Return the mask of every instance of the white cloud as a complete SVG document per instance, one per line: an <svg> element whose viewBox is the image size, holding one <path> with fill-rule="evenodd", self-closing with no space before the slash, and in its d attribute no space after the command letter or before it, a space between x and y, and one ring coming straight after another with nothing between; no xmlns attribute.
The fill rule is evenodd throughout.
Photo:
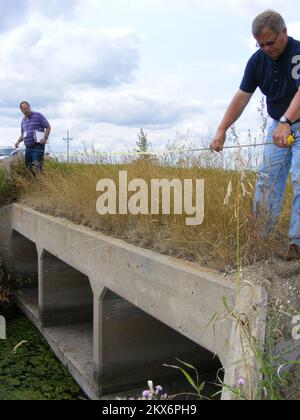
<svg viewBox="0 0 300 420"><path fill-rule="evenodd" d="M38 13L47 17L55 18L62 17L69 17L73 16L78 4L79 0L49 0L45 1L37 0L0 0L0 8L1 12L0 17L0 32L5 32L27 21L28 18L33 12Z"/></svg>
<svg viewBox="0 0 300 420"><path fill-rule="evenodd" d="M0 33L4 32L13 26L14 26L25 20L28 12L28 5L26 1L18 0L10 0L9 2L6 0L0 0L0 11L1 9L0 18Z"/></svg>
<svg viewBox="0 0 300 420"><path fill-rule="evenodd" d="M199 101L187 100L183 101L171 96L164 97L161 93L139 89L122 89L118 88L117 90L81 89L72 90L65 96L65 102L61 104L58 110L62 117L69 115L75 118L78 116L92 122L113 123L117 125L136 126L167 126L175 124L185 119L191 115L203 112L203 106Z"/></svg>
<svg viewBox="0 0 300 420"><path fill-rule="evenodd" d="M291 12L292 11L298 10L299 6L298 0L290 0L284 4L281 0L215 0L211 0L207 2L203 2L203 0L184 0L193 7L197 7L202 9L215 9L220 11L224 10L224 12L230 11L233 15L234 14L245 16L250 16L254 18L257 15L267 9L273 9L279 12L284 16L287 11ZM181 0L177 0L177 2L181 2Z"/></svg>
<svg viewBox="0 0 300 420"><path fill-rule="evenodd" d="M77 6L79 0L49 0L45 1L37 0L26 0L28 4L29 11L37 11L42 14L48 17L53 17L57 18L62 16L71 18L76 10Z"/></svg>
<svg viewBox="0 0 300 420"><path fill-rule="evenodd" d="M272 0L270 3L270 0L226 0L226 2L231 9L236 13L248 16L249 15L253 15L255 18L255 14L259 14L265 10L270 8L278 10L282 8L282 0Z"/></svg>
<svg viewBox="0 0 300 420"><path fill-rule="evenodd" d="M234 76L238 81L243 75L246 63L245 59L240 59L242 60L237 60L237 61L228 65L226 69L228 73L230 76Z"/></svg>
<svg viewBox="0 0 300 420"><path fill-rule="evenodd" d="M288 31L289 35L293 37L298 40L300 39L300 20L296 21L294 21L287 23L288 29Z"/></svg>
<svg viewBox="0 0 300 420"><path fill-rule="evenodd" d="M5 35L0 36L0 48L1 52L0 61L0 86L1 92L0 105L9 105L27 97L39 103L48 101L52 102L61 100L66 88L76 84L106 87L133 82L140 58L140 38L131 28L92 29L76 27L72 21L66 22L59 20L50 21L39 14L33 14L27 23Z"/></svg>
<svg viewBox="0 0 300 420"><path fill-rule="evenodd" d="M29 100L36 111L43 112L50 121L53 128L51 144L54 150L63 150L65 146L61 139L66 136L67 129L71 130L73 150L80 148L81 142L94 143L101 149L119 150L129 144L134 146L138 131L142 126L147 132L155 148L176 137L176 132L189 133L194 140L216 129L231 98L238 86L249 52L242 43L247 44L252 18L268 7L279 9L289 22L289 33L299 40L299 22L293 21L298 6L294 0L288 2L248 0L212 0L205 2L198 0L131 0L127 2L120 0L101 1L97 0L0 0L1 9L0 24L0 127L0 144L13 143L19 134L19 123L22 116L18 107L20 100ZM256 116L256 105L254 101L252 106L238 124L244 129L259 126ZM251 52L254 42L251 37Z"/></svg>

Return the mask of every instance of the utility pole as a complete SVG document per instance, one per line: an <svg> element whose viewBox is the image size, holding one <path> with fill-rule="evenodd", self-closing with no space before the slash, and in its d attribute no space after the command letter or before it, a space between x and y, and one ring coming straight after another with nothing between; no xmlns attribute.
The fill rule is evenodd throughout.
<svg viewBox="0 0 300 420"><path fill-rule="evenodd" d="M63 138L63 140L67 142L67 160L68 164L70 160L70 141L74 140L72 139L74 138L70 138L70 134L68 129L67 134L67 138Z"/></svg>

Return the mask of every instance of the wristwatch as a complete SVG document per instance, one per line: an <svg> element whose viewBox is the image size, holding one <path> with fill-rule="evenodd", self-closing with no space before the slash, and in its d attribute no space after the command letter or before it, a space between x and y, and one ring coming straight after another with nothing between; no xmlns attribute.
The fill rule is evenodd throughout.
<svg viewBox="0 0 300 420"><path fill-rule="evenodd" d="M290 124L288 125L292 126L292 122L285 116L282 116L279 121L280 121L281 124Z"/></svg>

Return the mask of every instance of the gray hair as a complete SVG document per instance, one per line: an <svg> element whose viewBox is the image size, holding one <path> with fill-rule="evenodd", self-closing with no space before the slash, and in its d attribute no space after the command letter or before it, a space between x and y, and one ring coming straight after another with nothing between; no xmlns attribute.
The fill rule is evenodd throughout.
<svg viewBox="0 0 300 420"><path fill-rule="evenodd" d="M253 36L256 38L260 36L262 32L265 28L268 28L278 34L282 32L283 30L287 28L286 24L282 16L277 12L271 9L269 9L257 16L253 22L252 29Z"/></svg>

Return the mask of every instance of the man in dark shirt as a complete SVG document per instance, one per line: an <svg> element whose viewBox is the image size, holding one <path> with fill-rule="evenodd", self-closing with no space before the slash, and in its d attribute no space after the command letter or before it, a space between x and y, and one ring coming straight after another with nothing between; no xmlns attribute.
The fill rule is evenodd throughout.
<svg viewBox="0 0 300 420"><path fill-rule="evenodd" d="M21 142L24 142L26 148L25 157L25 162L27 167L34 172L37 171L41 171L43 167L45 148L51 129L50 125L46 118L42 114L32 111L29 103L24 101L20 104L20 108L24 115L24 117L21 123L21 135L14 147L18 148Z"/></svg>
<svg viewBox="0 0 300 420"><path fill-rule="evenodd" d="M300 258L300 42L288 36L286 25L281 15L272 10L268 10L255 18L252 29L259 50L251 57L246 67L245 74L239 89L228 108L211 146L212 150L219 152L223 149L228 129L237 121L244 111L257 87L261 89L262 93L266 96L268 113L272 120L268 131L267 142L273 141L273 145L265 146L263 161L259 169L254 208L255 214L266 218L266 234L270 234L278 221L282 207L283 198L289 173L291 171L294 190L294 198L289 236L291 243L287 256L288 260ZM296 135L295 143L290 147L287 140L292 132Z"/></svg>

